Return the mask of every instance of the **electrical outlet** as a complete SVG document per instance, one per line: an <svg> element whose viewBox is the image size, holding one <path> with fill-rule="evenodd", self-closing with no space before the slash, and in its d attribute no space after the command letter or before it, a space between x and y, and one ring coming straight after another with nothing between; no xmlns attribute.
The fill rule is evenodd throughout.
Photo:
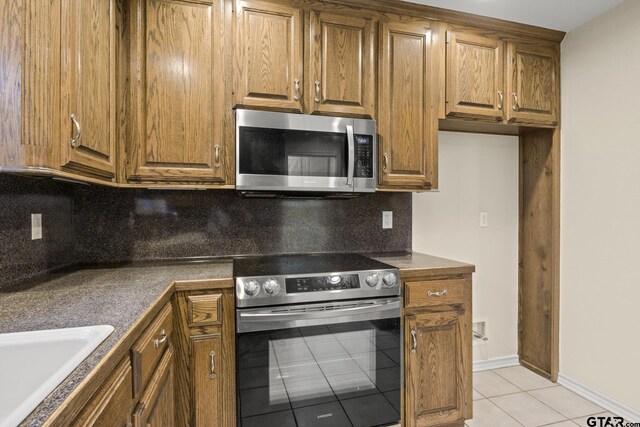
<svg viewBox="0 0 640 427"><path fill-rule="evenodd" d="M486 212L480 212L480 227L488 227L488 213Z"/></svg>
<svg viewBox="0 0 640 427"><path fill-rule="evenodd" d="M393 212L391 211L383 211L382 226L383 229L392 229L393 227Z"/></svg>
<svg viewBox="0 0 640 427"><path fill-rule="evenodd" d="M35 240L42 239L42 215L40 214L32 214L31 217L31 222L32 240Z"/></svg>

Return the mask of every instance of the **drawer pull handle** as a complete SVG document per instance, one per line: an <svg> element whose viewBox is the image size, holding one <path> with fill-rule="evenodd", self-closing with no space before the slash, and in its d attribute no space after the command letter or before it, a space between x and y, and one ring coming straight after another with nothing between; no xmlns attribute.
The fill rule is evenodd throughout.
<svg viewBox="0 0 640 427"><path fill-rule="evenodd" d="M439 297L444 296L448 294L448 290L444 289L444 290L437 292L429 291L428 290L427 295L431 297L432 296Z"/></svg>
<svg viewBox="0 0 640 427"><path fill-rule="evenodd" d="M215 148L214 161L214 165L213 163L214 168L218 168L221 166L220 159L220 145L217 144L213 147Z"/></svg>
<svg viewBox="0 0 640 427"><path fill-rule="evenodd" d="M498 110L502 110L503 109L504 97L504 96L502 91L498 91L499 100L498 103Z"/></svg>
<svg viewBox="0 0 640 427"><path fill-rule="evenodd" d="M417 347L417 343L416 330L414 329L412 329L410 333L411 335L412 340L412 344L411 353L416 353Z"/></svg>
<svg viewBox="0 0 640 427"><path fill-rule="evenodd" d="M154 342L154 348L158 349L159 347L167 341L168 337L164 329L161 332L161 338L159 339L155 339Z"/></svg>
<svg viewBox="0 0 640 427"><path fill-rule="evenodd" d="M512 95L514 103L513 104L513 110L517 112L520 110L520 107L517 94L516 92L513 92Z"/></svg>
<svg viewBox="0 0 640 427"><path fill-rule="evenodd" d="M386 174L390 173L389 172L388 166L389 164L389 157L387 153L384 153L383 156L383 172Z"/></svg>
<svg viewBox="0 0 640 427"><path fill-rule="evenodd" d="M213 379L216 377L215 368L215 353L216 352L212 351L210 353L210 378Z"/></svg>

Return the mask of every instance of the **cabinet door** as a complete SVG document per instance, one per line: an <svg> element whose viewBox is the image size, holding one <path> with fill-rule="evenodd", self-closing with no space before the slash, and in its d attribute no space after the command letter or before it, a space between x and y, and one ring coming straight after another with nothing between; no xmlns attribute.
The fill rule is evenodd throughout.
<svg viewBox="0 0 640 427"><path fill-rule="evenodd" d="M279 110L287 110L302 111L301 95L303 86L303 49L302 10L292 6L256 0L238 0L236 4L235 61L235 104L239 106L269 108Z"/></svg>
<svg viewBox="0 0 640 427"><path fill-rule="evenodd" d="M464 336L464 313L455 311L447 311L410 315L405 318L405 367L406 371L405 408L405 419L407 427L427 427L464 421L465 401L464 339L472 339Z"/></svg>
<svg viewBox="0 0 640 427"><path fill-rule="evenodd" d="M447 75L446 112L447 116L499 121L503 121L504 93L504 43L500 40L463 32L447 31L446 61Z"/></svg>
<svg viewBox="0 0 640 427"><path fill-rule="evenodd" d="M392 22L382 23L380 32L379 105L378 131L379 135L379 187L413 190L437 188L437 116L434 106L435 95L433 86L435 73L432 55L435 51L432 45L433 24L427 21L410 23Z"/></svg>
<svg viewBox="0 0 640 427"><path fill-rule="evenodd" d="M133 119L129 165L129 179L138 180L222 184L225 180L225 169L224 122L225 99L224 34L224 0L137 0L131 2L132 51L132 75Z"/></svg>
<svg viewBox="0 0 640 427"><path fill-rule="evenodd" d="M61 70L62 102L61 167L110 179L115 176L116 119L115 56L116 26L115 20L116 10L116 0L63 0L62 5L62 66Z"/></svg>
<svg viewBox="0 0 640 427"><path fill-rule="evenodd" d="M174 386L174 350L170 346L165 353L152 377L151 381L142 396L133 415L135 427L166 427L173 426L175 421Z"/></svg>
<svg viewBox="0 0 640 427"><path fill-rule="evenodd" d="M105 384L85 406L83 410L71 424L74 427L88 426L97 427L126 427L131 425L131 412L133 408L132 369L130 361L127 357L114 371L112 375Z"/></svg>
<svg viewBox="0 0 640 427"><path fill-rule="evenodd" d="M546 46L539 43L516 42L508 44L507 72L508 90L507 114L509 122L540 124L554 126L558 124L558 115L557 111L558 99L558 74L559 52L557 46Z"/></svg>
<svg viewBox="0 0 640 427"><path fill-rule="evenodd" d="M225 368L222 356L221 334L212 334L192 337L192 357L191 364L193 368L192 373L194 416L195 426L223 426L223 379L222 373Z"/></svg>
<svg viewBox="0 0 640 427"><path fill-rule="evenodd" d="M310 67L310 75L307 81L306 101L311 113L322 113L374 117L375 72L374 57L375 35L374 23L372 19L312 11L310 17L310 47L309 51Z"/></svg>

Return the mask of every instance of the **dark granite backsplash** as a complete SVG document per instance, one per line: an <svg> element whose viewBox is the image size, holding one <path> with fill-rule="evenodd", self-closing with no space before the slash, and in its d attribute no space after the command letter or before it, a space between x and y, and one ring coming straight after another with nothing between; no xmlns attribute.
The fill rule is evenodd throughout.
<svg viewBox="0 0 640 427"><path fill-rule="evenodd" d="M74 230L73 207L74 186L49 179L36 179L0 174L0 289L59 267L74 264L76 260L74 253ZM31 213L42 213L43 235L41 240L31 240Z"/></svg>
<svg viewBox="0 0 640 427"><path fill-rule="evenodd" d="M411 193L377 193L346 200L245 199L233 190L185 191L116 189L106 187L73 185L45 179L0 175L0 289L51 269L77 263L119 262L228 255L324 252L397 252L411 250ZM43 213L44 239L32 241L30 233L30 213ZM382 210L393 210L394 227L390 230L382 230Z"/></svg>
<svg viewBox="0 0 640 427"><path fill-rule="evenodd" d="M228 255L327 252L377 252L406 251L411 249L411 194L378 193L347 200L246 199L234 191L165 191L84 187L76 189L75 212L77 243L76 249L79 259L84 262L120 261ZM391 210L394 214L394 229L382 230L382 210Z"/></svg>

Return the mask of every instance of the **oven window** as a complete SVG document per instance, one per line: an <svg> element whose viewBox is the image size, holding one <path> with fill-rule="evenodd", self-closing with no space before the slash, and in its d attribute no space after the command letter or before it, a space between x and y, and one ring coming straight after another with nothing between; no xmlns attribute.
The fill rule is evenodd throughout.
<svg viewBox="0 0 640 427"><path fill-rule="evenodd" d="M398 318L390 319L242 334L238 334L238 425L244 427L264 427L329 426L333 427L370 426L385 426L399 422L401 374L400 326Z"/></svg>
<svg viewBox="0 0 640 427"><path fill-rule="evenodd" d="M241 127L239 139L240 174L255 174L293 176L346 177L347 171L348 147L346 134L339 133L273 129L246 127Z"/></svg>

